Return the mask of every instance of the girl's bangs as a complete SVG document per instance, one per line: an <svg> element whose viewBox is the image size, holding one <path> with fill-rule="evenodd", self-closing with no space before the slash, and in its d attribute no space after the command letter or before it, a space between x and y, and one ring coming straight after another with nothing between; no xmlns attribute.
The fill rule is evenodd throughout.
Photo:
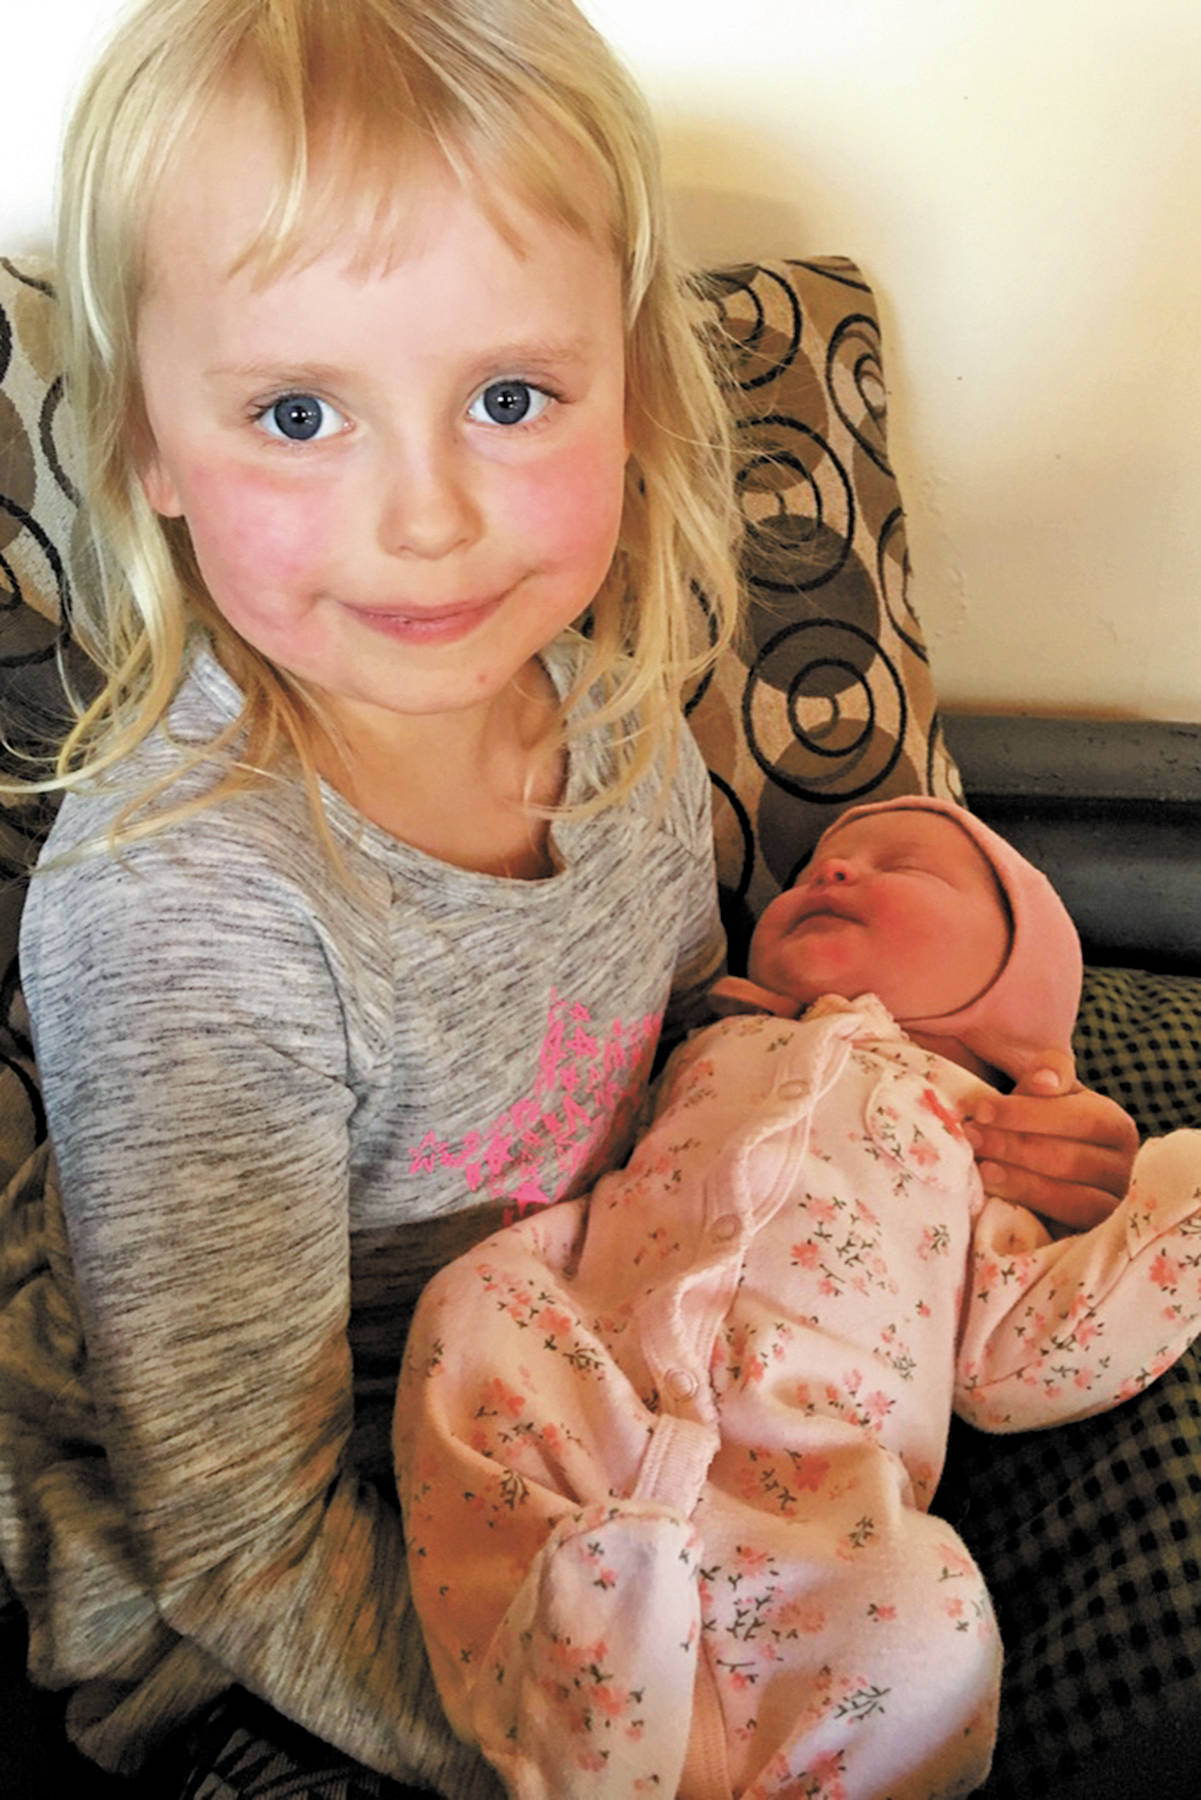
<svg viewBox="0 0 1201 1800"><path fill-rule="evenodd" d="M465 3L447 6L454 20L369 0L361 6L280 4L258 10L239 0L225 0L225 28L192 43L187 33L156 48L118 104L147 176L126 196L144 219L148 193L184 164L196 131L240 97L263 109L279 144L279 177L262 221L238 261L264 280L347 244L354 266L378 269L402 254L414 185L432 167L449 172L520 252L511 201L612 248L622 264L631 316L636 313L654 253L656 206L647 188L642 123L628 116L623 95L560 64L565 78L552 81L518 44L499 38L491 55L487 24Z"/></svg>
<svg viewBox="0 0 1201 1800"><path fill-rule="evenodd" d="M509 118L489 132L479 122L407 116L395 109L371 114L351 101L334 113L325 100L318 118L277 114L281 156L278 182L260 227L238 261L267 283L287 268L303 267L337 247L348 250L349 266L362 275L387 269L404 255L413 217L416 186L432 171L450 175L519 256L523 249L522 233L513 213L513 202L550 221L611 247L629 275L622 195L606 159L590 139L566 133L558 121L531 120L518 132Z"/></svg>

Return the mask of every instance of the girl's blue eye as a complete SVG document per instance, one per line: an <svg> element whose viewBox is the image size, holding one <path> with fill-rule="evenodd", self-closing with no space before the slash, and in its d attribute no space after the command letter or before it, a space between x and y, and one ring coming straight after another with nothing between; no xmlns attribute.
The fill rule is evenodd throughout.
<svg viewBox="0 0 1201 1800"><path fill-rule="evenodd" d="M505 426L531 422L540 416L550 402L551 395L523 380L507 378L490 383L476 396L468 410L468 416L479 422Z"/></svg>
<svg viewBox="0 0 1201 1800"><path fill-rule="evenodd" d="M271 435L291 441L302 442L331 435L346 423L333 407L311 394L297 393L283 396L267 407L259 416L259 421Z"/></svg>

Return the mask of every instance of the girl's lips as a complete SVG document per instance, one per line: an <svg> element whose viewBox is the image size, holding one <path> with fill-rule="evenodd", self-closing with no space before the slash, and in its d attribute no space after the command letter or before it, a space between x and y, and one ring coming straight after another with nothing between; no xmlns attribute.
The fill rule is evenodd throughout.
<svg viewBox="0 0 1201 1800"><path fill-rule="evenodd" d="M369 629L398 642L413 644L439 644L452 642L468 635L500 608L505 596L501 595L436 610L416 610L408 611L365 608L343 603L344 610Z"/></svg>

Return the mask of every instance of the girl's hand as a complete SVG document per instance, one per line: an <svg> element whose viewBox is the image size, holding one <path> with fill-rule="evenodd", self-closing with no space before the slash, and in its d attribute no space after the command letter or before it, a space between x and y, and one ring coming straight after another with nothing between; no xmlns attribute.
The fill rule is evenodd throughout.
<svg viewBox="0 0 1201 1800"><path fill-rule="evenodd" d="M987 1191L1076 1229L1086 1229L1106 1218L1127 1191L1139 1135L1133 1122L1116 1103L1077 1082L1071 1057L1060 1051L1049 1051L1034 1060L1010 1095L989 1095L976 1102L963 1118Z"/></svg>

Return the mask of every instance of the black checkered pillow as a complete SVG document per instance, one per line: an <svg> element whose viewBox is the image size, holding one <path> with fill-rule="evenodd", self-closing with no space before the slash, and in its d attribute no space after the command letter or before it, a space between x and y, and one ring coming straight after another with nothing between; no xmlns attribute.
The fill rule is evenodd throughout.
<svg viewBox="0 0 1201 1800"><path fill-rule="evenodd" d="M1074 1041L1080 1080L1110 1095L1132 1115L1142 1136L1162 1135L1181 1126L1201 1126L1201 983L1193 977L1151 974L1142 971L1088 967Z"/></svg>
<svg viewBox="0 0 1201 1800"><path fill-rule="evenodd" d="M1108 1800L1112 1797L1193 1800L1201 1790L1201 1757L1193 1723L1201 1713L1201 1344L1196 1344L1151 1388L1115 1411L1050 1431L991 1438L956 1422L935 1510L954 1521L982 1565L996 1608L1006 1653L1000 1737L993 1772L979 1800ZM1201 982L1125 969L1088 968L1075 1040L1080 1079L1109 1094L1133 1115L1144 1137L1201 1122L1201 1067L1196 1049L1201 1018Z"/></svg>
<svg viewBox="0 0 1201 1800"><path fill-rule="evenodd" d="M980 1563L992 1595L1005 1648L1001 1725L993 1772L979 1800L1181 1800L1201 1794L1201 1755L1194 1722L1201 1714L1201 1355L1196 1344L1152 1388L1115 1411L1050 1431L991 1438L954 1421L948 1468L933 1509L954 1522Z"/></svg>

